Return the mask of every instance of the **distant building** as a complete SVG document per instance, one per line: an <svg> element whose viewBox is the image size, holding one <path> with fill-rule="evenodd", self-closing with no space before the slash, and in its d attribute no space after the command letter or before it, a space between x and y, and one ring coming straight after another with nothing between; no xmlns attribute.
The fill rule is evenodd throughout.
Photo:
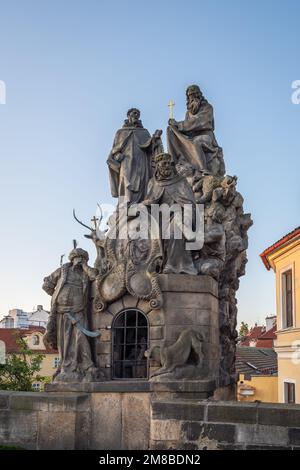
<svg viewBox="0 0 300 470"><path fill-rule="evenodd" d="M9 315L5 315L0 322L0 328L14 328L14 318Z"/></svg>
<svg viewBox="0 0 300 470"><path fill-rule="evenodd" d="M300 403L300 227L298 227L268 248L260 255L265 266L268 270L272 269L276 275L277 333L277 339L275 343L275 350L278 355L278 392L279 402L294 403Z"/></svg>
<svg viewBox="0 0 300 470"><path fill-rule="evenodd" d="M3 318L5 319L7 324L13 324L12 328L26 328L28 325L28 313L23 311L22 309L13 309L11 310L10 310L8 315ZM1 323L0 325L2 327L3 327Z"/></svg>
<svg viewBox="0 0 300 470"><path fill-rule="evenodd" d="M57 350L46 347L43 342L43 336L46 329L42 327L31 327L27 328L0 328L0 342L3 342L5 346L5 356L15 353L17 354L21 351L17 342L17 338L21 337L25 339L30 349L38 354L44 354L45 356L42 363L40 372L37 374L51 378L55 372L59 364L59 356ZM33 387L38 390L40 388L40 384L36 382Z"/></svg>
<svg viewBox="0 0 300 470"><path fill-rule="evenodd" d="M266 316L266 325L262 326L255 325L254 327L250 329L249 333L244 337L240 343L240 346L248 346L260 348L274 348L274 343L276 339L276 316Z"/></svg>
<svg viewBox="0 0 300 470"><path fill-rule="evenodd" d="M21 309L13 309L9 311L8 315L4 316L4 317L0 322L0 328L28 328L32 326L46 327L49 315L48 311L44 310L42 305L38 305L36 310L32 312L26 312Z"/></svg>
<svg viewBox="0 0 300 470"><path fill-rule="evenodd" d="M28 325L31 326L35 326L46 327L49 315L49 311L44 310L42 305L38 305L36 310L28 314Z"/></svg>
<svg viewBox="0 0 300 470"><path fill-rule="evenodd" d="M249 346L238 346L236 352L236 369L239 375L237 390L237 399L240 401L256 401L271 402L275 403L278 402L278 380L277 373L278 369L277 362L277 353L271 348L261 348Z"/></svg>

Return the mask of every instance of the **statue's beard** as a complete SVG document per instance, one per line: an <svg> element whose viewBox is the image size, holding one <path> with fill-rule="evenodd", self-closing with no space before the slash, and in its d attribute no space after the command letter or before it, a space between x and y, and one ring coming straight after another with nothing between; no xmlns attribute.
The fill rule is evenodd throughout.
<svg viewBox="0 0 300 470"><path fill-rule="evenodd" d="M80 263L76 263L78 264L73 264L72 269L73 267L73 271L82 271L82 264Z"/></svg>
<svg viewBox="0 0 300 470"><path fill-rule="evenodd" d="M190 111L193 115L198 113L201 104L201 100L197 98L195 98L188 101L187 107L188 111Z"/></svg>
<svg viewBox="0 0 300 470"><path fill-rule="evenodd" d="M159 169L157 172L157 179L161 180L162 179L168 179L174 176L175 173L173 168L171 167L172 168Z"/></svg>

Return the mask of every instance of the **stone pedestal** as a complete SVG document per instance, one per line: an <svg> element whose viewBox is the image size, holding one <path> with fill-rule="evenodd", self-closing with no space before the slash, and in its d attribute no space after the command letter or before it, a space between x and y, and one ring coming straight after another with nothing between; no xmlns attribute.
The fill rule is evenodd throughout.
<svg viewBox="0 0 300 470"><path fill-rule="evenodd" d="M211 276L198 276L179 274L160 274L159 283L162 293L163 303L160 309L152 309L148 301L139 299L128 294L109 305L105 311L92 313L92 328L101 330L101 337L95 341L95 355L97 364L107 380L113 380L112 369L113 358L112 353L112 338L115 318L118 314L126 309L137 309L146 315L148 322L148 348L159 347L167 347L175 343L181 333L186 329L201 333L203 339L202 348L204 358L201 368L201 376L195 378L202 380L208 396L213 393L218 379L219 365L219 319L218 284ZM148 362L148 379L152 380L151 376L160 366L159 361L150 358ZM159 376L153 379L157 382L170 381L167 377ZM173 387L180 389L180 383L175 387L176 380L171 379ZM187 376L186 380L193 381L195 377Z"/></svg>
<svg viewBox="0 0 300 470"><path fill-rule="evenodd" d="M155 432L151 438L151 429L156 426L159 433L159 423L153 419L151 403L176 403L180 400L191 402L211 398L217 386L219 367L219 311L217 282L210 276L202 276L163 274L158 277L164 304L158 309L152 309L148 301L138 299L128 294L110 305L104 312L92 312L92 330L101 330L101 336L95 340L95 360L107 380L96 382L64 383L49 383L45 388L49 395L62 393L66 396L77 394L85 394L89 410L89 448L106 449L147 449L151 441L157 438ZM115 380L112 374L113 356L112 352L113 344L114 320L118 314L127 309L137 309L146 316L148 324L148 350L156 346L166 348L176 343L181 333L186 330L201 333L203 358L199 376L187 375L178 381L170 374L164 374L152 377L153 373L162 366L156 359L148 358L148 378Z"/></svg>
<svg viewBox="0 0 300 470"><path fill-rule="evenodd" d="M213 380L217 380L219 369L219 314L218 291L218 284L212 277L208 276L178 275L170 274L172 275L161 275L160 282L163 294L163 302L162 312L165 324L164 338L166 346L173 344L178 338L181 332L187 329L200 332L203 338L203 346L202 348L204 357L202 369L202 378L209 381Z"/></svg>

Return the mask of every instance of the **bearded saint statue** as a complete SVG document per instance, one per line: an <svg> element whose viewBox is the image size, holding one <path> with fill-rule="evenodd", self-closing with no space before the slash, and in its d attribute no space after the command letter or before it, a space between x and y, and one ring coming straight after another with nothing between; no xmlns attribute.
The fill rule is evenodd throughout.
<svg viewBox="0 0 300 470"><path fill-rule="evenodd" d="M194 241L195 235L193 231L195 218L196 204L192 190L185 177L178 174L172 156L166 153L160 153L155 158L155 170L154 175L149 182L147 191L146 200L142 203L146 206L160 205L161 209L168 207L170 210L164 212L168 219L162 217L162 221L159 221L159 230L163 253L163 273L173 273L197 274L193 261L191 251L186 248L186 242ZM185 225L181 225L184 211L187 211L185 218Z"/></svg>
<svg viewBox="0 0 300 470"><path fill-rule="evenodd" d="M204 97L200 89L197 85L192 85L187 88L186 93L187 112L184 121L177 121L174 119L170 119L167 131L168 150L175 160L176 163L187 164L202 174L212 174L222 176L225 174L225 169L222 151L217 142L214 133L214 121L213 108Z"/></svg>

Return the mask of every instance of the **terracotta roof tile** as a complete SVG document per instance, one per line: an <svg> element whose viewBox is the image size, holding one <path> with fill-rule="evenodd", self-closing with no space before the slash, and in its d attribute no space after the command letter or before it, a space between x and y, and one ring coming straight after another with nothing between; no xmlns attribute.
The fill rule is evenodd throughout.
<svg viewBox="0 0 300 470"><path fill-rule="evenodd" d="M255 346L257 348L273 348L274 346L274 340L272 339L258 339Z"/></svg>
<svg viewBox="0 0 300 470"><path fill-rule="evenodd" d="M256 326L252 328L251 329L249 333L246 337L250 339L256 339L262 335L265 331L265 327L263 326Z"/></svg>
<svg viewBox="0 0 300 470"><path fill-rule="evenodd" d="M275 339L277 338L276 333L277 329L277 325L275 324L272 328L264 332L259 338L260 340L271 339Z"/></svg>
<svg viewBox="0 0 300 470"><path fill-rule="evenodd" d="M260 255L261 258L265 266L269 271L271 267L267 259L267 255L271 254L274 251L282 246L286 243L290 241L294 238L299 236L300 234L300 226L299 226L284 236L272 245L263 251Z"/></svg>
<svg viewBox="0 0 300 470"><path fill-rule="evenodd" d="M256 341L255 347L266 348L273 348L274 344L274 340L277 338L276 334L277 328L276 323L271 329L267 330L265 327L257 326L251 329L248 335L246 335L244 339L240 344L240 346L250 346L251 341Z"/></svg>
<svg viewBox="0 0 300 470"><path fill-rule="evenodd" d="M16 328L0 328L0 340L4 341L6 348L6 353L18 353L20 349L17 343L18 336L25 337L35 332L45 333L45 328L41 327L36 327L32 326L26 329ZM47 348L45 349L33 349L37 353L57 354L59 352L55 349Z"/></svg>

